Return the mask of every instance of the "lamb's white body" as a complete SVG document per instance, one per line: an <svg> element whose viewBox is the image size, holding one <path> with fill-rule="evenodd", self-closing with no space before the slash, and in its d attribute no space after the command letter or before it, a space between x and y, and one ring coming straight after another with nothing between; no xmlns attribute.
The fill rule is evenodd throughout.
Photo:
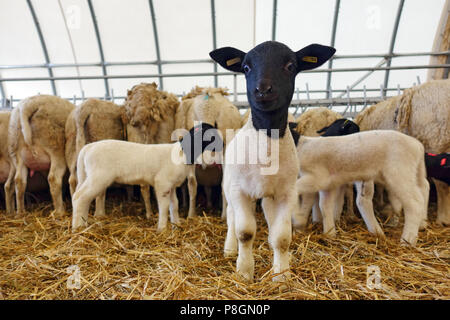
<svg viewBox="0 0 450 320"><path fill-rule="evenodd" d="M104 140L85 145L81 150L78 158L77 167L78 186L73 196L73 218L72 225L73 229L87 225L88 208L92 200L106 190L108 186L115 182L117 183L134 185L139 184L147 184L154 187L158 203L159 213L158 231L165 229L167 225L169 204L170 204L171 222L175 224L179 224L178 209L178 201L176 195L175 188L181 185L188 176L194 175L194 165L185 165L186 159L179 142L171 144L153 144L149 145L115 140ZM174 157L179 161L173 161Z"/></svg>
<svg viewBox="0 0 450 320"><path fill-rule="evenodd" d="M300 194L305 193L320 192L320 205L323 216L324 233L335 235L334 216L335 204L338 187L351 182L362 181L374 181L385 185L390 195L399 201L404 209L405 215L405 222L402 239L412 245L416 244L418 231L421 224L427 218L427 210L429 186L426 176L423 145L416 139L393 130L374 130L343 136L314 138L310 137L301 137L297 147L300 166L300 178L297 182L297 190ZM370 230L378 234L381 229L376 220L372 211L365 205L361 213ZM294 223L301 221L304 217L295 216ZM366 192L373 193L373 189Z"/></svg>
<svg viewBox="0 0 450 320"><path fill-rule="evenodd" d="M255 200L263 197L262 205L269 228L269 242L274 252L273 271L277 275L273 280L283 280L288 274L280 274L289 270L289 247L291 240L291 213L298 198L295 188L295 183L298 172L298 165L293 138L288 128L284 137L279 139L272 139L254 128L250 117L248 121L229 144L225 153L224 190L228 204L227 211L227 218L228 230L224 250L226 256L236 254L239 245L239 253L237 261L237 272L249 280L253 280L254 270L254 261L252 253L252 246L256 231L255 210ZM257 145L262 149L266 143L267 149L259 153L266 155L259 158L255 164L250 164L249 158L255 153L253 147ZM278 167L278 171L267 174L263 173L269 166ZM271 161L269 165L265 164L267 160ZM276 143L271 145L271 141ZM274 150L274 146L279 150Z"/></svg>

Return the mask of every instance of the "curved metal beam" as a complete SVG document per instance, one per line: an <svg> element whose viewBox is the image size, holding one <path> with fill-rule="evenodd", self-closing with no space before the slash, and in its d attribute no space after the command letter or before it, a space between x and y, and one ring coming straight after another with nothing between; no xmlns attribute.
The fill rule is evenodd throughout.
<svg viewBox="0 0 450 320"><path fill-rule="evenodd" d="M338 20L340 5L340 0L336 0L335 4L335 8L333 21L330 46L334 47L337 28L337 24ZM331 80L332 72L328 72L327 77L326 89L329 90L331 83ZM333 63L333 58L329 60L328 65L328 69L332 69ZM327 99L331 98L331 92L329 91L327 93Z"/></svg>
<svg viewBox="0 0 450 320"><path fill-rule="evenodd" d="M46 45L38 19L33 6L31 0L27 0L27 3L34 22L39 38L43 52L46 63L46 64L50 64L50 61L48 51ZM56 86L54 80L50 80L52 89L54 95L58 95L57 94ZM48 67L49 78L50 77L54 77L52 68Z"/></svg>
<svg viewBox="0 0 450 320"><path fill-rule="evenodd" d="M99 49L100 56L103 76L107 76L107 72L105 62L104 54L102 45L96 17L92 2L91 0L87 0L92 20L98 45ZM110 95L109 85L108 80L106 77L104 80L105 86L105 90L106 92L105 97L109 99Z"/></svg>
<svg viewBox="0 0 450 320"><path fill-rule="evenodd" d="M276 32L277 8L277 0L274 0L273 3L273 11L272 28L272 41L274 41L276 37Z"/></svg>
<svg viewBox="0 0 450 320"><path fill-rule="evenodd" d="M216 28L215 9L215 0L211 0L211 10L212 26L213 46L213 50L217 49L217 43ZM216 74L214 77L214 86L217 87L218 87L218 77ZM217 68L217 63L214 63L214 72L216 73L218 69Z"/></svg>
<svg viewBox="0 0 450 320"><path fill-rule="evenodd" d="M155 46L158 70L158 74L162 74L162 67L160 51L159 41L157 29L156 18L155 12L152 0L149 0L149 4L152 21L153 31ZM159 86L162 91L163 89L163 79L159 77Z"/></svg>
<svg viewBox="0 0 450 320"><path fill-rule="evenodd" d="M390 43L389 51L389 55L387 58L386 67L390 67L391 66L392 56L391 56L393 52L396 38L398 30L400 20L404 4L404 0L400 0L395 21ZM389 79L389 69L387 69L385 73L384 84L383 88L386 88L387 88L388 83ZM385 98L386 94L386 90L384 89L383 91L383 95Z"/></svg>

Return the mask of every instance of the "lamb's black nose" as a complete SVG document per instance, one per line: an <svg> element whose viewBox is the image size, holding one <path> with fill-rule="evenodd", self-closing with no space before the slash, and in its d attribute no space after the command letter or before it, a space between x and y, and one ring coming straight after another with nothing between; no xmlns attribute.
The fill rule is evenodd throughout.
<svg viewBox="0 0 450 320"><path fill-rule="evenodd" d="M263 96L272 93L272 87L270 83L266 82L262 82L258 84L255 89L255 93L260 96Z"/></svg>

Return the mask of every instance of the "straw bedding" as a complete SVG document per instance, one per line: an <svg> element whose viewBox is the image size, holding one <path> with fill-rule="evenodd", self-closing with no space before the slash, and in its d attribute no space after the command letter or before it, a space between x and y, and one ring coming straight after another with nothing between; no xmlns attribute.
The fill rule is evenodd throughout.
<svg viewBox="0 0 450 320"><path fill-rule="evenodd" d="M369 234L361 221L345 219L338 229L338 239L328 239L322 235L320 226L312 226L304 233L294 233L291 245L291 280L284 286L271 281L271 251L267 242L267 226L261 213L257 213L258 229L254 245L255 265L255 282L246 284L235 272L235 258L225 258L222 253L227 225L217 217L204 213L195 219L183 220L181 227L173 226L161 235L156 233L157 215L146 221L142 204L137 202L124 203L111 198L107 203L108 216L101 219L90 218L90 226L74 235L70 231L71 217L56 219L52 216L50 203L34 205L26 217L16 217L0 212L0 298L9 299L450 299L450 229L431 224L426 230L420 232L417 248L399 246L401 227L385 227L387 240L378 240ZM367 286L368 266L377 266L380 271L381 286L371 289ZM79 288L67 288L74 276L72 265L78 267L80 279Z"/></svg>

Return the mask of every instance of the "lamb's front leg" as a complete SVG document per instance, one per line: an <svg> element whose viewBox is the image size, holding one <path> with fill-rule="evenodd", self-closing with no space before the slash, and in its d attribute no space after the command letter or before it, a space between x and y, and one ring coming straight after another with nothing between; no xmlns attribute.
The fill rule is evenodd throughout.
<svg viewBox="0 0 450 320"><path fill-rule="evenodd" d="M106 215L105 210L106 188L96 199L95 211L94 216L97 217L102 217Z"/></svg>
<svg viewBox="0 0 450 320"><path fill-rule="evenodd" d="M252 199L239 191L233 192L231 201L234 212L235 234L238 240L237 272L247 280L252 282L254 274L254 260L252 250L254 240L256 232L256 222L252 203Z"/></svg>
<svg viewBox="0 0 450 320"><path fill-rule="evenodd" d="M180 225L179 214L179 207L178 200L176 192L176 188L174 188L171 190L170 197L170 205L169 209L170 213L170 217L171 223L175 224L176 225Z"/></svg>
<svg viewBox="0 0 450 320"><path fill-rule="evenodd" d="M144 201L146 213L146 218L149 219L151 218L152 214L150 198L150 186L148 185L140 185L140 189L142 197Z"/></svg>
<svg viewBox="0 0 450 320"><path fill-rule="evenodd" d="M264 212L269 228L269 242L274 252L273 261L273 273L277 275L273 276L273 281L285 281L290 277L289 272L289 248L292 236L291 223L291 213L297 199L297 193L293 192L278 199L264 198L262 204Z"/></svg>
<svg viewBox="0 0 450 320"><path fill-rule="evenodd" d="M336 204L338 193L338 189L329 189L331 190L319 191L319 204L323 219L323 233L331 237L336 237L336 232L334 220L334 216Z"/></svg>
<svg viewBox="0 0 450 320"><path fill-rule="evenodd" d="M293 214L293 225L295 229L303 231L306 227L311 210L312 209L316 198L316 194L312 194L306 193L301 196L301 204L299 205L298 210L295 210ZM298 195L297 197L297 202L298 200Z"/></svg>
<svg viewBox="0 0 450 320"><path fill-rule="evenodd" d="M373 181L358 181L354 183L357 191L356 203L362 217L365 222L369 232L377 235L384 238L384 233L382 229L378 223L374 214L373 205L374 185Z"/></svg>
<svg viewBox="0 0 450 320"><path fill-rule="evenodd" d="M194 166L190 166L193 168L190 168L188 176L188 181L189 201L189 206L188 217L192 218L196 216L196 204L197 186L197 182L195 174L195 170Z"/></svg>

